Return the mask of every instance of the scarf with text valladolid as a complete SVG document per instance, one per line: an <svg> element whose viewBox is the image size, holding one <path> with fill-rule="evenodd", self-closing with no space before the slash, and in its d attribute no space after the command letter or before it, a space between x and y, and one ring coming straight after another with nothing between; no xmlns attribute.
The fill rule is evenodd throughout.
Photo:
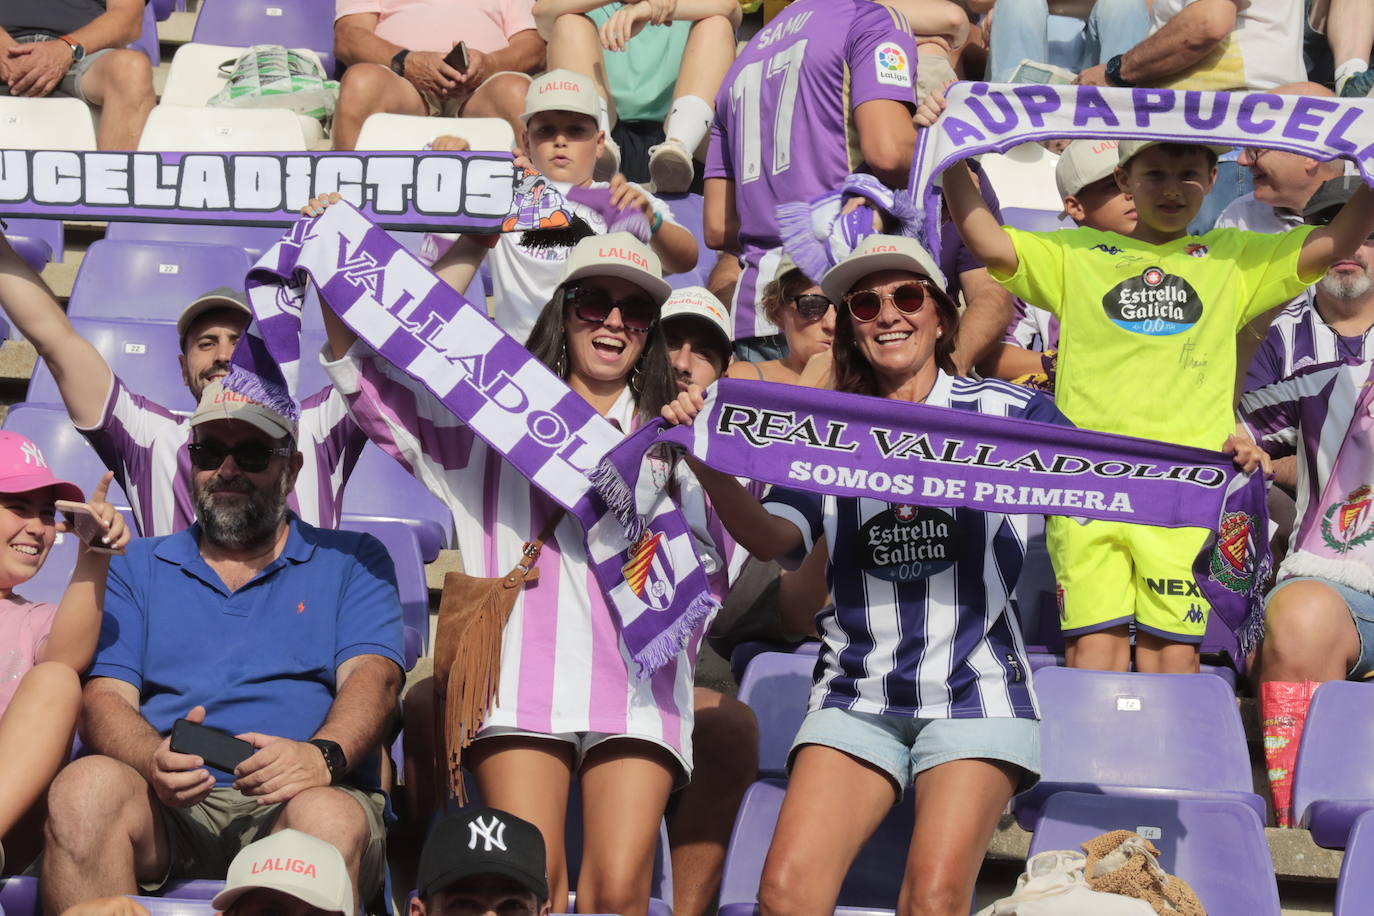
<svg viewBox="0 0 1374 916"><path fill-rule="evenodd" d="M928 506L963 507L990 512L1059 515L1172 527L1200 527L1215 531L1193 565L1200 591L1248 651L1262 633L1262 598L1269 571L1265 485L1262 475L1239 472L1226 454L1149 440L933 406L756 381L723 379L706 391L706 406L691 426L667 427L661 420L643 427L610 452L596 478L606 500L634 536L643 510L631 495L643 491L641 460L646 451L662 442L686 451L718 471L799 490Z"/></svg>

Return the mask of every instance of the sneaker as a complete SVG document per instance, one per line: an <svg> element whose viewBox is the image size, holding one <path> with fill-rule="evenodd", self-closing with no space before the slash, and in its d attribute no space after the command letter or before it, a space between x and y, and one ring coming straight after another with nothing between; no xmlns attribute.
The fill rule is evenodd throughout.
<svg viewBox="0 0 1374 916"><path fill-rule="evenodd" d="M618 145L608 135L605 139L604 150L597 160L594 167L593 179L597 181L608 181L620 171L621 154Z"/></svg>
<svg viewBox="0 0 1374 916"><path fill-rule="evenodd" d="M694 177L694 165L692 155L681 142L675 139L669 139L663 143L650 148L648 166L651 178L654 183L656 193L667 193L672 194L688 192Z"/></svg>
<svg viewBox="0 0 1374 916"><path fill-rule="evenodd" d="M1339 91L1341 97L1354 97L1358 98L1369 96L1374 87L1374 67L1350 76L1342 85Z"/></svg>

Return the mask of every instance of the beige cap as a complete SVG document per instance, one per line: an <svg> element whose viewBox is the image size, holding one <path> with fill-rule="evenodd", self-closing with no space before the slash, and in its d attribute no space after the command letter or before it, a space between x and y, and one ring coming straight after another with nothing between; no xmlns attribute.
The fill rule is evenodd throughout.
<svg viewBox="0 0 1374 916"><path fill-rule="evenodd" d="M1085 187L1113 174L1119 163L1118 152L1118 141L1107 139L1078 139L1068 144L1061 154L1055 170L1056 186L1061 199L1076 194Z"/></svg>
<svg viewBox="0 0 1374 916"><path fill-rule="evenodd" d="M294 440L296 436L296 425L276 411L237 392L225 388L221 380L215 380L205 387L198 406L190 421L192 428L204 423L221 420L235 420L248 423L274 439L289 437Z"/></svg>
<svg viewBox="0 0 1374 916"><path fill-rule="evenodd" d="M285 829L245 846L234 858L228 868L225 888L210 901L215 910L224 912L246 893L256 889L272 889L298 899L319 910L353 916L354 910L352 886L343 857L333 845L321 839L294 829Z"/></svg>
<svg viewBox="0 0 1374 916"><path fill-rule="evenodd" d="M704 287L690 286L673 291L663 305L660 314L660 321L665 322L675 318L692 317L704 320L721 334L727 354L732 352L732 334L726 309L717 297Z"/></svg>
<svg viewBox="0 0 1374 916"><path fill-rule="evenodd" d="M823 293L834 302L840 302L856 282L869 274L886 270L906 270L921 274L935 281L941 289L945 288L946 280L931 254L914 239L905 236L871 235L864 238L854 250L825 274L820 283Z"/></svg>
<svg viewBox="0 0 1374 916"><path fill-rule="evenodd" d="M1198 144L1189 144L1185 141L1173 140L1169 141L1159 140L1124 140L1119 142L1118 151L1118 164L1124 165L1132 158L1149 147L1166 143L1175 143L1183 145L1192 145L1203 146L1209 149L1218 156L1230 152L1231 147L1220 145Z"/></svg>
<svg viewBox="0 0 1374 916"><path fill-rule="evenodd" d="M527 91L524 111L520 118L526 124L534 114L545 111L566 111L589 116L596 120L599 114L598 97L591 77L566 69L553 69L532 80Z"/></svg>
<svg viewBox="0 0 1374 916"><path fill-rule="evenodd" d="M588 276L615 276L628 280L640 286L660 306L671 293L671 286L663 280L660 260L652 250L628 232L614 232L585 238L578 242L565 263L560 285Z"/></svg>
<svg viewBox="0 0 1374 916"><path fill-rule="evenodd" d="M217 309L229 309L238 311L251 318L252 314L246 294L242 291L228 287L220 287L203 294L187 306L177 320L178 338L184 349L186 335L192 323L204 313Z"/></svg>

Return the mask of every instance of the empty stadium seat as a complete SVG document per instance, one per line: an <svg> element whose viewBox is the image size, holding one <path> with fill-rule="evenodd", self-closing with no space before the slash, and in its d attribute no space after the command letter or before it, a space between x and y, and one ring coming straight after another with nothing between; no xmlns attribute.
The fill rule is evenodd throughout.
<svg viewBox="0 0 1374 916"><path fill-rule="evenodd" d="M673 288L680 289L689 286L708 286L707 280L717 258L717 253L705 245L703 205L705 200L701 195L689 194L658 195L670 208L676 221L689 231L697 241L699 249L698 262L693 270L678 274L672 274L665 277Z"/></svg>
<svg viewBox="0 0 1374 916"><path fill-rule="evenodd" d="M1032 830L1046 799L1062 791L1087 791L1101 794L1231 799L1249 805L1263 821L1266 803L1254 792L1248 749L1233 691L1221 678L1208 675L1147 674L1097 671L1053 667L1036 671L1034 683L1042 718L1040 782L1012 803L1021 826Z"/></svg>
<svg viewBox="0 0 1374 916"><path fill-rule="evenodd" d="M62 221L57 219L31 219L7 218L4 235L20 256L34 271L40 273L48 262L61 262L64 258L65 235Z"/></svg>
<svg viewBox="0 0 1374 916"><path fill-rule="evenodd" d="M203 293L221 286L242 289L251 261L241 248L216 245L180 244L100 240L91 245L78 272L68 306L68 314L74 317L118 318L174 323L186 306Z"/></svg>
<svg viewBox="0 0 1374 916"><path fill-rule="evenodd" d="M1357 817L1351 830L1341 865L1333 916L1367 916L1374 901L1374 812L1367 812Z"/></svg>
<svg viewBox="0 0 1374 916"><path fill-rule="evenodd" d="M466 139L474 151L510 152L515 140L514 132L508 122L500 118L453 118L412 116L377 112L364 121L356 145L357 150L386 151L407 151L422 150L437 137L450 134Z"/></svg>
<svg viewBox="0 0 1374 916"><path fill-rule="evenodd" d="M92 489L108 469L90 444L76 429L63 408L21 403L11 406L0 428L22 434L38 445L56 476L74 482L85 491ZM129 500L117 482L112 482L107 498L110 503L121 510L129 509Z"/></svg>
<svg viewBox="0 0 1374 916"><path fill-rule="evenodd" d="M63 97L30 98L22 97L0 96L0 149L54 150L94 150L96 146L95 126L90 108L77 98Z"/></svg>
<svg viewBox="0 0 1374 916"><path fill-rule="evenodd" d="M754 783L747 791L741 804L725 859L720 896L719 916L754 916L758 913L757 894L764 863L778 817L786 787L785 779L767 778ZM842 885L835 911L836 916L885 916L894 912L903 877L914 821L914 809L909 796L903 802L895 805L860 851Z"/></svg>
<svg viewBox="0 0 1374 916"><path fill-rule="evenodd" d="M305 48L315 51L324 67L326 74L333 75L335 63L333 55L334 36L333 27L335 8L334 0L202 0L192 38L193 42L212 42L229 45L281 45L292 48Z"/></svg>
<svg viewBox="0 0 1374 916"><path fill-rule="evenodd" d="M390 520L343 520L343 529L371 534L379 539L393 560L405 625L418 635L421 654L427 649L429 641L429 592L418 538L413 529L402 522ZM407 659L412 665L414 659Z"/></svg>
<svg viewBox="0 0 1374 916"><path fill-rule="evenodd" d="M753 710L757 719L759 732L759 767L761 775L780 776L784 774L792 742L805 717L817 658L815 651L797 653L765 652L754 657L749 663L740 681L738 698Z"/></svg>
<svg viewBox="0 0 1374 916"><path fill-rule="evenodd" d="M1004 211L1009 208L1044 211L1058 213L1062 208L1062 200L1058 195L1054 174L1058 156L1035 142L1028 142L1000 154L987 154L978 159L985 180L991 181L1000 206Z"/></svg>
<svg viewBox="0 0 1374 916"><path fill-rule="evenodd" d="M1293 810L1300 826L1308 827L1317 845L1339 848L1344 846L1355 819L1367 811L1374 810L1374 771L1369 762L1374 751L1374 687L1360 682L1332 681L1320 685L1314 694L1302 736L1293 781Z"/></svg>
<svg viewBox="0 0 1374 916"><path fill-rule="evenodd" d="M370 443L364 449L344 489L342 508L342 523L380 519L398 519L405 522L415 530L425 562L433 562L439 550L452 545L452 515L444 504L395 460Z"/></svg>
<svg viewBox="0 0 1374 916"><path fill-rule="evenodd" d="M263 227L228 224L183 224L134 221L110 222L105 235L105 240L176 243L191 242L201 244L225 245L242 248L254 262L280 239L284 230L278 227Z"/></svg>
<svg viewBox="0 0 1374 916"><path fill-rule="evenodd" d="M145 4L143 14L141 32L138 38L127 47L140 51L145 54L154 68L158 67L161 61L161 51L156 22L156 14L152 4Z"/></svg>
<svg viewBox="0 0 1374 916"><path fill-rule="evenodd" d="M157 21L166 21L177 8L184 8L184 0L149 0L148 4L154 11L155 17Z"/></svg>
<svg viewBox="0 0 1374 916"><path fill-rule="evenodd" d="M1031 841L1029 855L1056 849L1079 851L1079 844L1107 832L1120 829L1133 830L1151 841L1160 851L1159 866L1191 885L1209 916L1279 916L1280 908L1275 875L1261 819L1250 806L1236 800L1114 797L1073 792L1057 793L1046 804Z"/></svg>
<svg viewBox="0 0 1374 916"><path fill-rule="evenodd" d="M80 336L95 346L115 374L125 381L131 390L173 410L193 410L195 406L183 381L178 359L179 343L174 325L167 323L137 322L77 316L71 319L72 326ZM55 379L45 362L40 360L34 370L25 399L27 402L61 407L62 401Z"/></svg>
<svg viewBox="0 0 1374 916"><path fill-rule="evenodd" d="M177 106L163 103L154 107L140 137L138 149L142 151L175 151L188 152L305 151L310 147L299 115L284 109L245 109Z"/></svg>

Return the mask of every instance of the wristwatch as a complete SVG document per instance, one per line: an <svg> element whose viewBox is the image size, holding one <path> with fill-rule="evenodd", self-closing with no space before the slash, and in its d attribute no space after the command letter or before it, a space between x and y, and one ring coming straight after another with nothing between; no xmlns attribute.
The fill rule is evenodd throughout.
<svg viewBox="0 0 1374 916"><path fill-rule="evenodd" d="M341 746L336 742L325 739L311 739L308 743L317 747L321 752L329 770L332 783L336 783L347 773L347 762Z"/></svg>
<svg viewBox="0 0 1374 916"><path fill-rule="evenodd" d="M1116 55L1109 59L1105 66L1105 80L1110 86L1130 88L1135 86L1135 84L1124 79L1121 74L1122 59L1123 55Z"/></svg>
<svg viewBox="0 0 1374 916"><path fill-rule="evenodd" d="M72 53L72 57L74 62L82 60L86 54L86 50L83 45L76 41L70 35L63 35L58 38L70 46Z"/></svg>
<svg viewBox="0 0 1374 916"><path fill-rule="evenodd" d="M398 75L404 77L405 73L405 62L410 52L408 49L401 49L392 59L390 65L390 69Z"/></svg>

